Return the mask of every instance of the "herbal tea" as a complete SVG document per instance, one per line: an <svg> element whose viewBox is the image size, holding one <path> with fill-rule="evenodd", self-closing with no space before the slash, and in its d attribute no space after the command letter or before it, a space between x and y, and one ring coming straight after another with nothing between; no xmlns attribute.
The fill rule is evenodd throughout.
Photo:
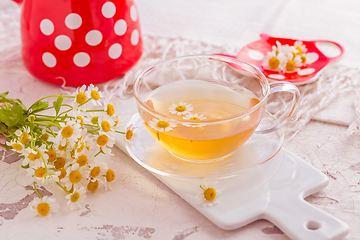
<svg viewBox="0 0 360 240"><path fill-rule="evenodd" d="M166 84L151 92L145 103L156 111L175 120L173 121L156 117L151 115L143 116L147 128L154 138L173 154L187 160L214 160L222 158L229 155L242 145L253 133L260 121L263 113L262 107L242 117L236 117L256 105L259 101L253 93L245 89L241 91L235 91L219 84L198 80L182 80ZM223 120L220 122L215 122L219 120Z"/></svg>

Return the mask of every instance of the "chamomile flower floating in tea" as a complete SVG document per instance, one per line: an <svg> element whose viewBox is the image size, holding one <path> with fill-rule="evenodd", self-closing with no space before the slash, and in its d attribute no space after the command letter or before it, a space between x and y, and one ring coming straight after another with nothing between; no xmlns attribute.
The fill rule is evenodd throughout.
<svg viewBox="0 0 360 240"><path fill-rule="evenodd" d="M219 197L222 191L222 189L217 191L215 190L215 186L219 183L216 181L212 182L210 182L208 183L204 182L204 183L200 185L201 190L199 194L197 196L198 201L199 199L199 204L205 207L206 206L213 206L219 203Z"/></svg>
<svg viewBox="0 0 360 240"><path fill-rule="evenodd" d="M6 98L7 92L0 95L0 102L5 103L0 106L0 133L6 137L6 146L19 154L23 159L21 165L26 171L26 176L32 179L34 188L40 199L33 202L30 206L33 210L40 206L38 211L39 215L51 215L51 209L58 209L50 206L52 202L38 192L36 187L40 185L47 187L58 187L64 191L69 200L68 204L71 209L77 209L82 206L86 196L86 191L95 192L101 185L107 190L115 178L115 172L106 164L104 156L112 155L111 149L115 142L115 134L126 134L118 130L121 124L119 119L120 113L116 111L115 104L111 96L103 97L101 92L93 84L88 87L82 86L71 96L55 95L47 96L37 101L28 108L19 100ZM43 99L56 98L51 106ZM53 115L46 115L41 112L51 110L55 111ZM67 98L73 102L66 103ZM11 115L11 119L6 116Z"/></svg>
<svg viewBox="0 0 360 240"><path fill-rule="evenodd" d="M41 198L39 198L37 197L33 199L33 201L29 204L30 208L34 213L42 216L46 216L50 217L53 213L57 213L60 206L56 203L56 199L52 197L45 196Z"/></svg>
<svg viewBox="0 0 360 240"><path fill-rule="evenodd" d="M194 113L190 113L188 114L182 118L186 120L196 121L205 120L206 118L207 117L202 114ZM194 123L195 124L189 123L191 124L184 124L184 126L189 127L200 127L204 126L204 124Z"/></svg>
<svg viewBox="0 0 360 240"><path fill-rule="evenodd" d="M163 132L167 132L173 130L176 126L177 128L177 124L173 122L165 120L153 118L149 123L150 124L148 125L156 131Z"/></svg>
<svg viewBox="0 0 360 240"><path fill-rule="evenodd" d="M178 104L174 104L174 103L169 106L169 108L168 108L170 113L180 115L186 115L188 114L193 110L193 106L190 104L185 103L187 102L181 102Z"/></svg>

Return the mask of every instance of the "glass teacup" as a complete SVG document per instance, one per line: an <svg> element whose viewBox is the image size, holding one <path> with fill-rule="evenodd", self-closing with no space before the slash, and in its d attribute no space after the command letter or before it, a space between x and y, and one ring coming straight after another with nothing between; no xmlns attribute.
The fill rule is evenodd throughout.
<svg viewBox="0 0 360 240"><path fill-rule="evenodd" d="M186 56L167 60L150 67L137 76L134 86L134 94L137 102L139 113L147 129L154 138L173 155L181 159L194 162L209 162L223 160L230 156L245 142L249 139L254 132L261 133L266 133L274 131L283 126L292 116L296 108L299 98L299 92L295 85L287 82L277 82L270 84L261 71L254 66L237 59L216 55L200 55L196 56ZM276 92L289 92L293 95L288 112L269 127L265 128L258 128L264 114L269 95Z"/></svg>

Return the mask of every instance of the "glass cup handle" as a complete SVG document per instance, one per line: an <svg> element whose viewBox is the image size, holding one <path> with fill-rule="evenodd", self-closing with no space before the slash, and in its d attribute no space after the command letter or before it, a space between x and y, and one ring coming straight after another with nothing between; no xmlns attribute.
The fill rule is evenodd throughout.
<svg viewBox="0 0 360 240"><path fill-rule="evenodd" d="M299 103L300 97L300 93L298 89L294 84L284 81L278 81L280 82L276 82L270 83L270 94L276 93L279 92L288 92L292 94L292 101L290 106L282 116L278 119L274 119L270 122L266 123L263 123L263 119L260 123L258 127L255 131L255 133L262 134L264 134L272 132L277 130L286 124L292 117L296 111L297 108Z"/></svg>

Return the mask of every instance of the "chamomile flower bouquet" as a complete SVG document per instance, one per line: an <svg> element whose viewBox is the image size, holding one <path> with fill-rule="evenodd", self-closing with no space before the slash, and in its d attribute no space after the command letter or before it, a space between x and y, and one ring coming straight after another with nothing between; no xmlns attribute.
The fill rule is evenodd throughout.
<svg viewBox="0 0 360 240"><path fill-rule="evenodd" d="M107 189L111 188L111 184L115 178L115 172L107 165L106 156L112 155L111 150L115 142L115 134L125 134L119 130L121 126L119 116L115 105L110 97L104 97L95 85L87 86L83 85L72 95L53 95L42 98L27 108L20 100L7 98L8 92L0 94L0 134L6 137L6 147L20 154L22 161L21 165L28 177L33 179L33 187L40 197L34 199L30 206L36 214L49 216L58 211L59 206L54 197L41 196L36 187L44 186L48 188L57 187L63 190L67 203L72 211L81 208L88 192L95 192L101 185ZM51 106L47 101L51 99L55 99Z"/></svg>

